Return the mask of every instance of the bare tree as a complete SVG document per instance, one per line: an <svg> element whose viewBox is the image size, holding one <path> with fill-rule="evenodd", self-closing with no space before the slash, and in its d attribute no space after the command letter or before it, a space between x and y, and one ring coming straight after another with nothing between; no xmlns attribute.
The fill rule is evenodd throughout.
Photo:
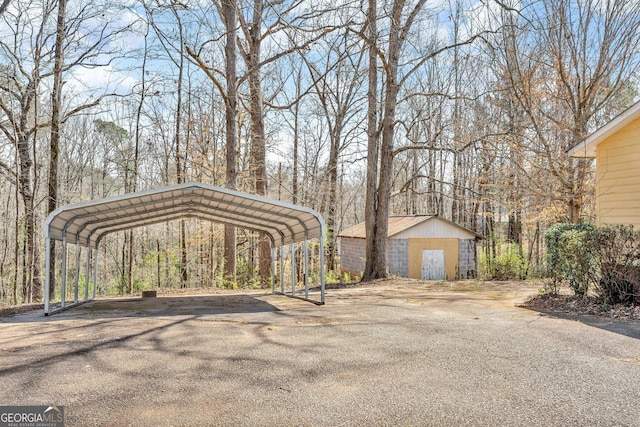
<svg viewBox="0 0 640 427"><path fill-rule="evenodd" d="M45 4L42 13L42 20L35 25L33 37L30 41L18 30L25 24L21 9L11 13L4 13L1 17L5 25L14 29L14 37L0 40L0 48L2 55L10 61L3 69L4 74L0 80L0 107L6 119L0 122L0 130L15 148L18 156L17 171L7 169L5 163L0 163L5 168L5 172L14 178L24 206L24 234L23 242L25 254L21 280L23 301L30 302L40 300L42 281L40 275L41 269L38 249L36 245L36 227L34 167L35 146L34 142L38 129L46 125L38 121L37 114L38 91L42 81L45 77L43 68L48 58L45 45L47 21L54 11L52 4ZM24 55L22 44L28 42L32 42L31 56Z"/></svg>
<svg viewBox="0 0 640 427"><path fill-rule="evenodd" d="M58 169L60 137L62 98L62 84L64 56L63 48L65 36L66 0L59 0L58 5L58 12L56 30L56 36L54 58L53 81L51 107L52 112L51 123L51 131L49 151L48 208L48 213L53 212L57 207L58 185ZM52 257L50 264L51 268L50 273L50 287L49 291L51 296L55 295L55 257ZM51 241L51 252L55 254L55 241Z"/></svg>
<svg viewBox="0 0 640 427"><path fill-rule="evenodd" d="M226 92L221 91L225 100L226 170L226 185L232 189L237 189L237 140L238 136L237 129L238 101L237 86L238 82L237 69L237 20L236 15L237 5L236 0L222 0L221 12L226 31L225 40L225 70ZM224 240L225 275L235 281L236 265L236 228L230 225L225 225Z"/></svg>
<svg viewBox="0 0 640 427"><path fill-rule="evenodd" d="M396 114L400 90L410 76L422 68L426 62L452 49L473 43L482 33L471 34L464 39L445 46L434 47L406 65L400 62L404 48L414 25L424 11L426 0L419 0L410 6L403 0L394 0L390 5L390 11L386 25L388 29L386 45L382 46L382 40L377 32L376 22L379 18L374 0L369 2L367 16L367 34L360 32L369 47L368 138L366 227L367 244L366 251L366 262L362 280L367 281L387 277L386 245L392 185L394 156L406 148L394 149ZM382 101L378 101L376 93L378 89L378 60L383 70ZM410 149L418 149L422 147L413 145ZM403 73L399 73L401 64Z"/></svg>
<svg viewBox="0 0 640 427"><path fill-rule="evenodd" d="M348 136L355 130L360 123L359 115L360 113L359 104L363 102L364 97L361 91L364 76L362 65L365 57L365 53L359 40L350 39L346 33L327 40L328 50L322 64L312 62L305 57L305 62L310 73L314 88L313 94L317 97L322 115L328 126L329 142L329 154L326 170L328 175L327 182L326 210L326 220L328 233L327 256L326 266L330 270L336 270L337 240L337 213L339 208L338 193L339 159L341 154L353 139Z"/></svg>
<svg viewBox="0 0 640 427"><path fill-rule="evenodd" d="M224 101L225 111L225 138L226 146L225 150L226 168L225 184L228 188L236 189L238 176L237 166L238 160L238 78L237 64L238 50L237 44L238 34L238 6L236 0L222 0L218 2L214 0L214 5L224 25L224 71L219 70L207 59L208 55L205 49L213 40L206 40L200 48L191 47L194 42L185 45L185 49L190 58L202 69L218 91ZM224 267L226 280L236 281L236 228L231 225L225 225L224 234ZM220 80L219 75L224 76L224 83Z"/></svg>
<svg viewBox="0 0 640 427"><path fill-rule="evenodd" d="M8 7L10 3L11 0L3 0L1 4L0 5L0 15L4 13Z"/></svg>
<svg viewBox="0 0 640 427"><path fill-rule="evenodd" d="M14 172L4 168L6 172L14 175L24 206L24 243L27 267L22 270L23 296L24 300L37 300L41 298L41 269L37 244L36 217L39 169L37 155L44 150L37 149L38 131L51 126L47 209L54 209L57 202L57 171L61 128L68 119L97 105L106 94L102 93L81 99L81 94L76 93L66 106L62 104L64 86L62 82L64 74L69 76L74 69L81 66L99 67L109 62L99 55L108 56L114 54L108 47L108 42L115 35L128 28L118 28L101 18L104 8L75 6L69 11L66 2L44 1L40 2L12 2L0 16L3 26L14 34L0 41L0 49L4 58L0 88L0 106L6 119L0 125L0 130L17 150L19 169ZM51 93L51 106L42 101L42 95ZM88 30L83 24L92 19L97 26ZM45 118L47 106L51 108L51 114ZM39 15L27 12L39 9Z"/></svg>
<svg viewBox="0 0 640 427"><path fill-rule="evenodd" d="M577 143L606 118L599 117L609 103L637 72L640 66L637 54L640 44L640 4L635 1L616 1L594 0L579 2L544 0L540 9L533 4L525 4L521 11L513 9L501 10L498 18L504 22L506 31L496 45L500 47L494 51L506 71L517 106L525 115L536 138L533 145L523 148L532 150L533 154L544 158L543 166L558 185L558 190L554 197L566 205L566 221L577 222L581 220L586 188L586 182L590 163L582 159L574 159L565 155L565 151Z"/></svg>

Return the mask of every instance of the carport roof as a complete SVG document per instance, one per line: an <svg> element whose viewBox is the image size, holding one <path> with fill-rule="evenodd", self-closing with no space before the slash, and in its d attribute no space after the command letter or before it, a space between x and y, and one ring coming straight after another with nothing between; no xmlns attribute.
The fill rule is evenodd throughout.
<svg viewBox="0 0 640 427"><path fill-rule="evenodd" d="M44 224L45 237L56 240L64 240L84 246L95 247L103 236L111 232L177 219L193 217L268 233L276 242L291 243L313 238L321 238L324 232L324 223L320 214L308 208L198 182L191 182L63 206L50 214Z"/></svg>

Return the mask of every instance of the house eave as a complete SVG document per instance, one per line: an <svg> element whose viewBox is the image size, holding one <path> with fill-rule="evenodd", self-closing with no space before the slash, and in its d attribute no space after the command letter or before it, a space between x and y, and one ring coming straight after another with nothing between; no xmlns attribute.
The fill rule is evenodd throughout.
<svg viewBox="0 0 640 427"><path fill-rule="evenodd" d="M640 101L636 103L590 135L578 144L567 151L569 156L579 158L595 158L596 154L596 147L602 142L636 119L640 118Z"/></svg>

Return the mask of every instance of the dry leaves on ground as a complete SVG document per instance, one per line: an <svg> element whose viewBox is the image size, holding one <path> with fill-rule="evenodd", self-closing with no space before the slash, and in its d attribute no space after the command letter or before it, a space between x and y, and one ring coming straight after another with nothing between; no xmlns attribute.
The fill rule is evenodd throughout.
<svg viewBox="0 0 640 427"><path fill-rule="evenodd" d="M535 296L524 303L520 306L540 311L562 313L576 315L593 315L640 322L640 306L631 306L619 304L615 305L606 304L594 298L580 298L575 296L543 294Z"/></svg>

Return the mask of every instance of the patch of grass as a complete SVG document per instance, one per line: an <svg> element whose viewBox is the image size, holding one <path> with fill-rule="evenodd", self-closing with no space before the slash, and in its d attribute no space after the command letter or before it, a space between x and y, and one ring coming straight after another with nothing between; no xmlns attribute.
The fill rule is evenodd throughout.
<svg viewBox="0 0 640 427"><path fill-rule="evenodd" d="M454 283L450 288L450 290L457 292L470 292L477 291L481 289L477 282L473 282L464 282L460 283Z"/></svg>

